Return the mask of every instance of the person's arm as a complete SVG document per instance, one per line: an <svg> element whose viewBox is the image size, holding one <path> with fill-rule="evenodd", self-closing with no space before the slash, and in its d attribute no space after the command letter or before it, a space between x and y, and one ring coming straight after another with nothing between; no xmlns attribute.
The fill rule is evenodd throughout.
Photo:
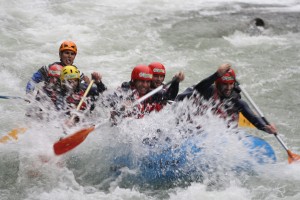
<svg viewBox="0 0 300 200"><path fill-rule="evenodd" d="M199 82L198 84L194 86L194 88L198 93L202 94L206 93L209 88L211 88L211 87L214 83L219 77L218 72L215 72L215 73Z"/></svg>
<svg viewBox="0 0 300 200"><path fill-rule="evenodd" d="M179 89L179 83L178 81L174 81L170 86L170 87L166 89L166 91L164 95L165 95L165 99L168 100L175 100L176 97L178 93Z"/></svg>
<svg viewBox="0 0 300 200"><path fill-rule="evenodd" d="M240 99L238 99L236 103L236 104L239 108L239 110L245 117L248 120L258 129L263 131L268 132L267 129L266 125L267 125L261 118L254 113L246 102Z"/></svg>
<svg viewBox="0 0 300 200"><path fill-rule="evenodd" d="M94 101L97 99L94 97L99 96L100 93L102 93L107 89L105 85L102 83L101 78L102 80L102 75L100 73L94 72L91 75L92 80L94 80L95 85L96 83L96 88L94 87L91 88L87 96L92 96L92 100ZM88 83L84 82L86 83L81 83L80 87L81 87L82 90L85 90L87 88L88 84Z"/></svg>
<svg viewBox="0 0 300 200"><path fill-rule="evenodd" d="M102 93L106 90L108 89L106 87L102 82L101 80L100 82L96 83L97 87L99 93Z"/></svg>
<svg viewBox="0 0 300 200"><path fill-rule="evenodd" d="M26 86L26 93L29 93L34 91L35 87L36 84L46 80L46 79L48 72L48 67L46 66L41 67L37 72L36 72L32 75L31 80L29 80Z"/></svg>
<svg viewBox="0 0 300 200"><path fill-rule="evenodd" d="M221 64L223 65L219 66L216 72L207 78L201 81L194 87L200 94L204 94L208 92L207 90L209 90L216 80L220 77L221 77L228 72L229 69L230 71L231 65L226 63L227 64Z"/></svg>
<svg viewBox="0 0 300 200"><path fill-rule="evenodd" d="M173 78L174 79L175 79L170 86L166 91L165 96L166 100L172 100L174 101L179 91L179 83L183 81L185 77L184 73L180 71L181 72L176 73Z"/></svg>
<svg viewBox="0 0 300 200"><path fill-rule="evenodd" d="M180 94L177 95L175 99L175 101L181 101L185 99L186 98L190 98L194 92L194 86L187 88L185 91Z"/></svg>
<svg viewBox="0 0 300 200"><path fill-rule="evenodd" d="M103 93L107 88L106 87L102 82L102 75L100 73L94 72L91 74L92 79L94 80L97 87L97 89L99 93Z"/></svg>

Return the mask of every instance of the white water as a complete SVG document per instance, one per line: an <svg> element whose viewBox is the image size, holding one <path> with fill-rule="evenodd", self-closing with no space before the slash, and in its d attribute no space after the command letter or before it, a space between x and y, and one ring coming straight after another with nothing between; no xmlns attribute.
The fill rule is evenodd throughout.
<svg viewBox="0 0 300 200"><path fill-rule="evenodd" d="M300 153L299 142L300 97L298 84L300 71L299 56L299 20L300 2L271 0L267 1L252 1L248 0L229 2L224 0L212 1L184 0L162 1L97 1L7 1L1 0L0 5L0 63L1 95L24 96L26 83L38 68L58 60L58 48L61 42L68 39L75 41L78 47L78 54L74 63L86 74L96 71L102 72L104 83L112 90L129 79L132 68L137 64L161 61L167 68L167 81L179 70L185 71L186 79L181 85L180 90L192 85L214 72L221 63L230 62L236 70L239 79L269 120L276 124L283 139L294 153ZM169 188L154 188L131 183L120 177L113 179L109 175L109 161L114 154L131 149L138 155L143 153L139 143L143 137L153 135L158 128L176 141L181 138L174 125L175 114L171 115L173 110L169 107L156 115L151 115L140 120L127 120L117 128L111 128L105 123L90 135L83 144L65 156L57 157L53 155L52 145L61 135L62 129L57 119L47 122L36 122L25 118L24 113L29 104L19 100L0 100L1 119L1 137L16 127L31 127L18 141L0 146L0 199L173 199L300 199L299 164L288 165L286 153L274 137L255 130L248 131L263 138L273 146L278 159L277 164L264 166L255 176L245 174L238 176L226 172L222 167L229 165L233 161L240 146L233 141L224 151L224 158L220 164L221 170L211 177L207 177L204 182L194 182L184 187L180 185ZM211 141L218 143L219 134L223 134L224 124L211 117L198 119L212 135ZM256 17L264 18L268 28L259 35L251 35L248 31L250 21ZM98 107L99 116L90 122L105 122L106 111ZM51 160L45 163L40 162L40 155L45 155ZM216 153L217 147L212 145L211 154ZM56 166L59 161L66 164L62 167ZM39 173L34 177L30 172Z"/></svg>

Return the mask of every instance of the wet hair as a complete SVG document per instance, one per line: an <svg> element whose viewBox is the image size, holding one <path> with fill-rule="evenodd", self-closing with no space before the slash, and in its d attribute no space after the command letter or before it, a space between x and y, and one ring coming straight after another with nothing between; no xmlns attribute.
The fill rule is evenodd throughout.
<svg viewBox="0 0 300 200"><path fill-rule="evenodd" d="M255 18L254 21L256 26L264 27L265 26L265 22L260 18Z"/></svg>

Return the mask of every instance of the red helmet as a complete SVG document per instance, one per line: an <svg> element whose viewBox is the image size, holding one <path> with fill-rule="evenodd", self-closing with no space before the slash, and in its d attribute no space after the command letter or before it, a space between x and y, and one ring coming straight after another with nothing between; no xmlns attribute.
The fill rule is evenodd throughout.
<svg viewBox="0 0 300 200"><path fill-rule="evenodd" d="M153 75L161 75L165 76L166 72L164 65L158 62L154 62L150 64L149 65L149 66L153 72Z"/></svg>
<svg viewBox="0 0 300 200"><path fill-rule="evenodd" d="M131 75L131 79L132 81L139 80L147 80L145 81L149 80L151 81L153 76L153 72L152 71L148 66L144 65L137 65L133 70Z"/></svg>
<svg viewBox="0 0 300 200"><path fill-rule="evenodd" d="M48 76L51 77L58 77L59 79L61 72L61 71L63 67L64 66L62 66L58 64L54 64L50 66L48 70Z"/></svg>
<svg viewBox="0 0 300 200"><path fill-rule="evenodd" d="M236 77L235 73L233 69L229 69L227 73L226 73L221 77L220 77L216 80L216 84L229 83L234 83L236 81Z"/></svg>
<svg viewBox="0 0 300 200"><path fill-rule="evenodd" d="M71 41L64 41L61 45L59 49L59 53L61 53L63 51L68 50L73 51L76 55L77 53L77 47L75 43Z"/></svg>

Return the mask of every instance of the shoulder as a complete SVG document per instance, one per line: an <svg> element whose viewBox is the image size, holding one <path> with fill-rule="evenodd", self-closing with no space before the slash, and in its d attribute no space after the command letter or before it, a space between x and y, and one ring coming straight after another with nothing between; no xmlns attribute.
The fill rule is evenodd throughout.
<svg viewBox="0 0 300 200"><path fill-rule="evenodd" d="M181 101L186 98L190 98L194 92L195 91L193 86L188 88L185 90L185 91L177 95L178 96L174 99L177 101Z"/></svg>
<svg viewBox="0 0 300 200"><path fill-rule="evenodd" d="M121 89L123 90L127 90L131 89L131 82L130 81L128 82L123 82L121 85Z"/></svg>

